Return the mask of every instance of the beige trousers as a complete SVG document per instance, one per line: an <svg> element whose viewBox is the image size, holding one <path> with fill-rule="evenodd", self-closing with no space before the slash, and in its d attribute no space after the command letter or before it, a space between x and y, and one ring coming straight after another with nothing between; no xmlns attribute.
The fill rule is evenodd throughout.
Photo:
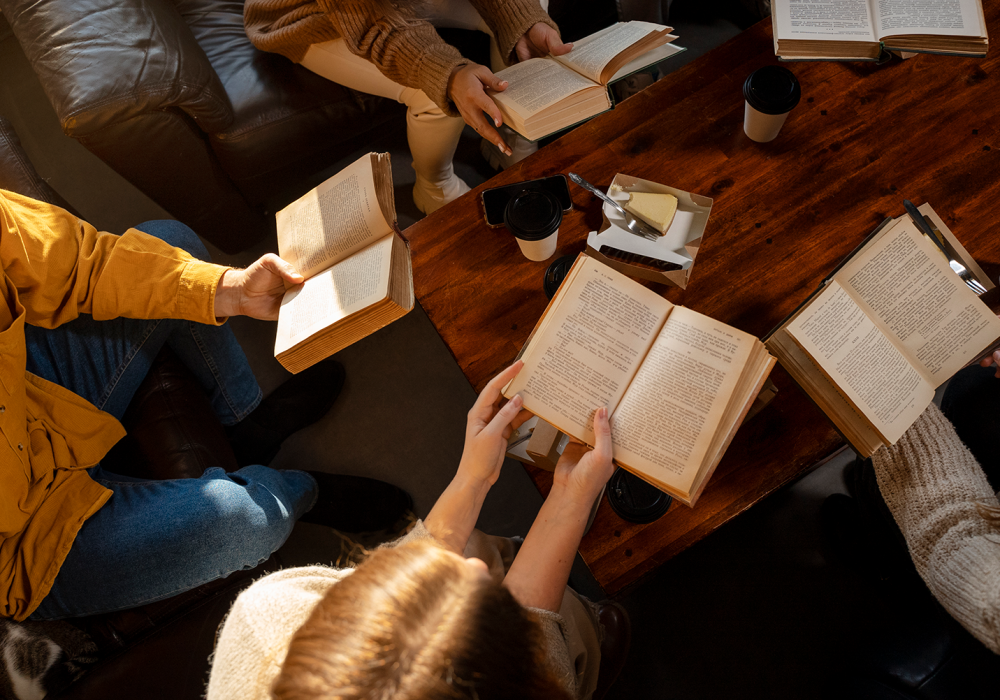
<svg viewBox="0 0 1000 700"><path fill-rule="evenodd" d="M590 700L596 687L601 656L600 651L601 634L595 606L567 586L559 612L566 624L565 640L571 661L575 667L577 686L580 690L579 700ZM472 533L463 556L479 558L487 564L491 576L498 582L502 581L513 560L515 551L514 542L509 538L487 535L477 529Z"/></svg>

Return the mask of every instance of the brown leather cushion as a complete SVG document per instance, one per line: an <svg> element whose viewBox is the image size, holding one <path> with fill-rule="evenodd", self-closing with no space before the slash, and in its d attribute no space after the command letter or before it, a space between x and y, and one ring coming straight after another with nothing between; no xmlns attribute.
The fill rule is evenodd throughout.
<svg viewBox="0 0 1000 700"><path fill-rule="evenodd" d="M388 120L399 130L405 129L402 106L390 100L361 94L331 82L297 65L280 55L260 52L248 41L243 24L243 3L236 0L174 0L174 4L221 81L232 107L233 121L226 129L209 132L213 149L226 172L250 201L272 201L305 192L302 174L318 172L342 155L345 145L364 135L370 140L371 128ZM280 192L284 180L296 189L286 193ZM327 152L337 148L336 158Z"/></svg>
<svg viewBox="0 0 1000 700"><path fill-rule="evenodd" d="M0 188L39 200L51 203L75 213L71 206L43 180L31 164L11 123L0 115Z"/></svg>

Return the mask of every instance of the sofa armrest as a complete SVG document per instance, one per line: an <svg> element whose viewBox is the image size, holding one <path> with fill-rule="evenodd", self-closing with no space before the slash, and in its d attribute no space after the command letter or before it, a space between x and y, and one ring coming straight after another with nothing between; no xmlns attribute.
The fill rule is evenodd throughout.
<svg viewBox="0 0 1000 700"><path fill-rule="evenodd" d="M0 188L55 205L63 208L78 216L78 214L65 199L60 196L38 173L28 158L12 125L6 118L0 116Z"/></svg>
<svg viewBox="0 0 1000 700"><path fill-rule="evenodd" d="M167 0L0 0L0 7L39 78L66 134L77 138L144 113L172 108L183 110L207 133L223 130L232 120L232 110L221 82L179 13Z"/></svg>

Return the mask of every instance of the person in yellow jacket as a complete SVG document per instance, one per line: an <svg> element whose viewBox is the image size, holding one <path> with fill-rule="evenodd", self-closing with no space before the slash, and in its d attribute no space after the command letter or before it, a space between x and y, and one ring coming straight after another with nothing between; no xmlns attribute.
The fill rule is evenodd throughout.
<svg viewBox="0 0 1000 700"><path fill-rule="evenodd" d="M285 285L303 281L289 264L269 253L243 271L201 261L209 256L193 231L174 221L149 222L120 236L103 232L57 207L0 190L0 263L3 273L0 309L0 572L0 615L15 619L53 619L110 612L162 599L263 561L285 540L295 521L312 508L324 517L359 518L359 530L393 521L412 503L403 491L379 481L349 477L318 487L313 474L252 464L230 474L213 467L197 479L147 481L106 473L98 463L124 433L119 420L158 352L166 343L203 384L220 419L267 461L285 436L324 414L344 379L338 364L322 363L308 382L292 380L275 392L284 403L264 400L246 358L224 320L232 314L274 320Z"/></svg>

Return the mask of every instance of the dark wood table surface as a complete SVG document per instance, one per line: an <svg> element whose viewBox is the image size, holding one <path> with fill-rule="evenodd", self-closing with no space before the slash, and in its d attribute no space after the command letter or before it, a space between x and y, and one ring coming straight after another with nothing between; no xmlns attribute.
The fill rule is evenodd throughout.
<svg viewBox="0 0 1000 700"><path fill-rule="evenodd" d="M417 298L476 391L512 361L547 304L541 282L547 263L527 262L505 230L485 226L479 193L487 187L572 171L605 189L618 171L714 198L714 205L687 290L655 285L668 299L762 337L807 296L834 265L885 217L903 215L903 198L930 203L994 281L1000 266L1000 53L994 48L986 60L924 55L883 65L822 62L786 64L802 83L802 98L775 141L758 145L743 134L742 82L752 70L775 61L770 22L765 20L607 113L599 116L409 229ZM579 551L606 593L614 594L777 489L797 478L844 445L833 426L779 366L771 376L780 391L770 406L742 426L694 509L676 504L660 520L645 526L623 522L604 501ZM587 232L601 226L600 201L571 184L574 207L561 224L557 256L583 251ZM1000 37L1000 3L985 3L990 32ZM547 494L552 475L529 467L535 485Z"/></svg>

